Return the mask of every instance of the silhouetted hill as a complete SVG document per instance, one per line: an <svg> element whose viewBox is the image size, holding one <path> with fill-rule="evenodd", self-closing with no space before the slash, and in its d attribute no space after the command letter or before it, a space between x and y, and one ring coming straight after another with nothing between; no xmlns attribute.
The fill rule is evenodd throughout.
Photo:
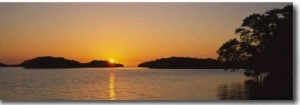
<svg viewBox="0 0 300 105"><path fill-rule="evenodd" d="M20 64L22 66L26 68L73 68L80 67L80 63L78 61L70 60L60 57L53 57L49 56L45 56L43 57L38 57L28 60L27 60Z"/></svg>
<svg viewBox="0 0 300 105"><path fill-rule="evenodd" d="M139 64L138 67L143 67L156 68L160 68L177 69L221 69L222 67L222 63L216 60L210 58L204 59L193 58L183 57L171 57L169 58L164 58L158 59L154 61L150 61Z"/></svg>
<svg viewBox="0 0 300 105"><path fill-rule="evenodd" d="M72 68L89 67L123 67L123 65L121 64L111 63L107 61L94 60L89 63L81 63L77 61L73 60L69 60L61 57L57 57L46 56L42 57L38 57L28 60L27 60L20 64L20 66L27 68Z"/></svg>
<svg viewBox="0 0 300 105"><path fill-rule="evenodd" d="M7 67L8 65L1 63L0 62L0 67Z"/></svg>

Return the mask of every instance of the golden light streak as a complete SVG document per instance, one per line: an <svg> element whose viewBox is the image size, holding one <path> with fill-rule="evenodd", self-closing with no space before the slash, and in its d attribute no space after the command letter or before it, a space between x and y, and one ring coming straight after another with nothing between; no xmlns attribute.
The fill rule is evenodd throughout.
<svg viewBox="0 0 300 105"><path fill-rule="evenodd" d="M109 99L111 100L115 100L116 99L115 88L115 78L114 80L115 77L114 72L111 72L109 78Z"/></svg>

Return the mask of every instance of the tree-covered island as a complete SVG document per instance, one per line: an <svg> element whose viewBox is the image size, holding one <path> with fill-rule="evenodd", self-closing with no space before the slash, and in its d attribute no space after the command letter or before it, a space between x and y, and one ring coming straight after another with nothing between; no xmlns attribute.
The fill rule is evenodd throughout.
<svg viewBox="0 0 300 105"><path fill-rule="evenodd" d="M222 63L221 62L214 59L209 58L205 59L192 58L186 57L171 57L169 58L164 58L158 59L154 61L150 61L139 64L138 67L146 67L151 68L164 69L162 68L169 69L222 69L223 67Z"/></svg>
<svg viewBox="0 0 300 105"><path fill-rule="evenodd" d="M77 61L73 60L69 60L62 57L54 57L48 56L44 56L42 57L38 57L28 60L25 61L18 65L26 68L61 68L85 68L94 67L92 68L99 67L125 67L122 64L114 63L107 61L98 60L94 60L88 63L81 63Z"/></svg>

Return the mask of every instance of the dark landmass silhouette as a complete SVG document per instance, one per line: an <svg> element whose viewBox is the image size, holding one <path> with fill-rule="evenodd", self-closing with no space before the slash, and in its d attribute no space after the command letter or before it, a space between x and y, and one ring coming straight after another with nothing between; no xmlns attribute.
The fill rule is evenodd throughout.
<svg viewBox="0 0 300 105"><path fill-rule="evenodd" d="M205 59L192 58L186 57L171 57L169 58L165 58L157 59L154 61L150 61L139 64L138 67L144 67L160 69L164 68L165 69L221 69L225 68L221 65L223 65L220 61L213 59L209 58Z"/></svg>
<svg viewBox="0 0 300 105"><path fill-rule="evenodd" d="M255 13L246 17L243 21L240 27L235 30L235 33L240 37L231 39L224 43L217 51L218 55L219 55L217 59L222 62L224 62L226 69L230 69L233 71L243 67L244 71L245 76L255 79L252 81L244 82L251 88L246 90L249 90L250 99L272 99L291 100L293 99L294 79L295 73L293 69L294 65L294 54L293 43L295 42L294 37L293 25L294 23L293 12L294 14L293 5L288 5L281 9L276 8L268 11L262 14Z"/></svg>
<svg viewBox="0 0 300 105"><path fill-rule="evenodd" d="M0 62L0 67L7 67L10 66L2 63L1 64Z"/></svg>
<svg viewBox="0 0 300 105"><path fill-rule="evenodd" d="M112 63L108 61L96 60L94 60L88 63L83 63L82 62L81 67L124 67L122 64Z"/></svg>
<svg viewBox="0 0 300 105"><path fill-rule="evenodd" d="M78 68L99 67L125 67L121 64L113 63L108 62L110 61L94 60L88 63L81 63L77 61L73 60L69 60L62 57L57 57L45 56L41 56L43 57L38 57L28 60L25 61L18 65L26 68L61 68Z"/></svg>

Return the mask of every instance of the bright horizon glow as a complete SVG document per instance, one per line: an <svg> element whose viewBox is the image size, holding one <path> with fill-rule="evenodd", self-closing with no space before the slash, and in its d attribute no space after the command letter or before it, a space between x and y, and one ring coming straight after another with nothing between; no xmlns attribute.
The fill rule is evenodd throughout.
<svg viewBox="0 0 300 105"><path fill-rule="evenodd" d="M114 59L110 59L109 62L111 63L115 63Z"/></svg>
<svg viewBox="0 0 300 105"><path fill-rule="evenodd" d="M136 66L141 63L147 61L175 56L180 57L203 58L211 58L216 59L218 55L216 52L221 45L228 40L238 36L234 34L235 29L240 26L244 18L254 13L263 13L268 10L276 8L282 8L288 4L293 3L0 3L0 10L1 14L0 21L0 29L1 33L0 38L0 63L11 64L18 64L26 60L41 56L48 56L61 57L82 62L89 62L93 60L105 60L113 58L125 66Z"/></svg>

